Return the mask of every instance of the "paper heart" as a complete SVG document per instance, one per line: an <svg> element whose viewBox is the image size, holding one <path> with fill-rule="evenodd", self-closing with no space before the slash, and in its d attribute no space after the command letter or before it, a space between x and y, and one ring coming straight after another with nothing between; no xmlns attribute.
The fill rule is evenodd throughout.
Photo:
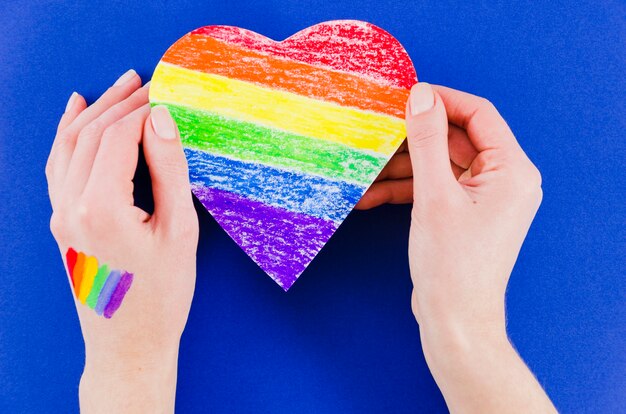
<svg viewBox="0 0 626 414"><path fill-rule="evenodd" d="M248 30L227 26L206 26L187 34L169 48L155 69L150 90L150 103L167 105L178 125L188 161L192 191L236 243L285 290L289 289L336 230L405 138L404 114L406 101L411 87L417 80L410 58L400 43L384 30L365 22L344 20L321 23L303 30L283 41L277 42Z"/></svg>

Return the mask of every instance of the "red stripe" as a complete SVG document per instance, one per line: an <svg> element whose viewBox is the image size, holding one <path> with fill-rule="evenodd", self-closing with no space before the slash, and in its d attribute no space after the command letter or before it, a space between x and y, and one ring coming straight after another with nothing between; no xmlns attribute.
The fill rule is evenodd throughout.
<svg viewBox="0 0 626 414"><path fill-rule="evenodd" d="M77 258L77 253L74 249L70 247L67 252L66 255L66 262L69 274L72 281L72 285L74 285L73 271L74 269Z"/></svg>
<svg viewBox="0 0 626 414"><path fill-rule="evenodd" d="M313 65L321 65L341 71L353 73L384 81L399 88L410 89L417 81L416 74L409 56L400 43L386 31L368 23L344 20L322 23L303 30L280 42L276 42L252 31L230 26L207 26L194 30L192 34L209 36L216 39L266 53L275 56L294 60Z"/></svg>

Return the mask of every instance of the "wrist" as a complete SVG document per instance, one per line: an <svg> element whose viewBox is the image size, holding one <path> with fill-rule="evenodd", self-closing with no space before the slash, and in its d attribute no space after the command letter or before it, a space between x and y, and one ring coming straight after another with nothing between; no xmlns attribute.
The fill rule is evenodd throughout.
<svg viewBox="0 0 626 414"><path fill-rule="evenodd" d="M114 345L103 347L101 343L97 346L90 346L85 348L85 372L111 376L124 376L129 373L144 372L156 372L164 369L168 365L177 364L179 344L176 340L168 343L151 344L150 346L132 346Z"/></svg>
<svg viewBox="0 0 626 414"><path fill-rule="evenodd" d="M488 340L494 343L501 343L502 339L506 339L506 323L504 293L476 294L460 290L449 284L445 286L428 287L422 285L413 289L411 306L415 317L420 327L421 336L429 342L459 348Z"/></svg>
<svg viewBox="0 0 626 414"><path fill-rule="evenodd" d="M81 412L173 412L175 397L178 356L178 343L150 349L142 353L136 348L132 348L123 353L118 350L104 353L97 350L86 348L85 367L80 382L79 391Z"/></svg>
<svg viewBox="0 0 626 414"><path fill-rule="evenodd" d="M430 318L422 318L420 322L420 335L423 351L429 367L435 378L461 377L466 373L474 372L487 362L491 363L504 356L515 352L507 336L504 317L495 316L489 319L481 318L477 321L467 317L462 318L446 315L448 317Z"/></svg>

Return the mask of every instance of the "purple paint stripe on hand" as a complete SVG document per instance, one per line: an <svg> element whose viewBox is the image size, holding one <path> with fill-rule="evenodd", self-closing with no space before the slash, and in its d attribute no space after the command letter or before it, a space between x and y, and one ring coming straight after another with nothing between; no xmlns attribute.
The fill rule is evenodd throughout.
<svg viewBox="0 0 626 414"><path fill-rule="evenodd" d="M96 305L94 309L98 315L102 315L105 309L109 302L110 298L114 291L121 277L120 271L116 270L111 271L104 284L101 291Z"/></svg>
<svg viewBox="0 0 626 414"><path fill-rule="evenodd" d="M104 311L104 318L111 318L121 305L122 301L130 287L133 281L133 274L126 272L124 272L117 286L112 294L108 303Z"/></svg>
<svg viewBox="0 0 626 414"><path fill-rule="evenodd" d="M246 253L285 290L288 290L336 230L337 226L334 222L264 204L230 192L201 186L193 185L192 188L194 193L216 220Z"/></svg>

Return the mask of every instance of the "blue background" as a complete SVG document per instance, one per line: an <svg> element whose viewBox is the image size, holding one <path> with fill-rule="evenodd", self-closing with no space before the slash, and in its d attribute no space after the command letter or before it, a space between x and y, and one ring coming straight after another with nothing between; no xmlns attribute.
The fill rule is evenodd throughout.
<svg viewBox="0 0 626 414"><path fill-rule="evenodd" d="M43 1L2 2L0 12L0 412L77 412L77 385L84 358L82 338L59 254L48 228L50 209L43 170L57 121L73 89L93 100L124 71L133 66L146 80L166 48L189 30L212 23L244 26L278 40L324 19L353 18L371 21L395 35L408 49L421 80L450 86L487 97L496 104L543 175L544 201L521 252L508 289L508 328L514 344L562 412L622 412L626 406L625 164L626 8L623 2L595 1L458 2L436 1L404 2L363 0L355 1L215 1L87 2L79 3ZM445 404L422 357L418 329L409 309L410 281L406 256L410 206L387 206L366 212L353 212L290 292L285 293L256 267L203 210L199 210L201 227L196 295L181 347L177 406L180 412L267 412L372 413L446 412Z"/></svg>

